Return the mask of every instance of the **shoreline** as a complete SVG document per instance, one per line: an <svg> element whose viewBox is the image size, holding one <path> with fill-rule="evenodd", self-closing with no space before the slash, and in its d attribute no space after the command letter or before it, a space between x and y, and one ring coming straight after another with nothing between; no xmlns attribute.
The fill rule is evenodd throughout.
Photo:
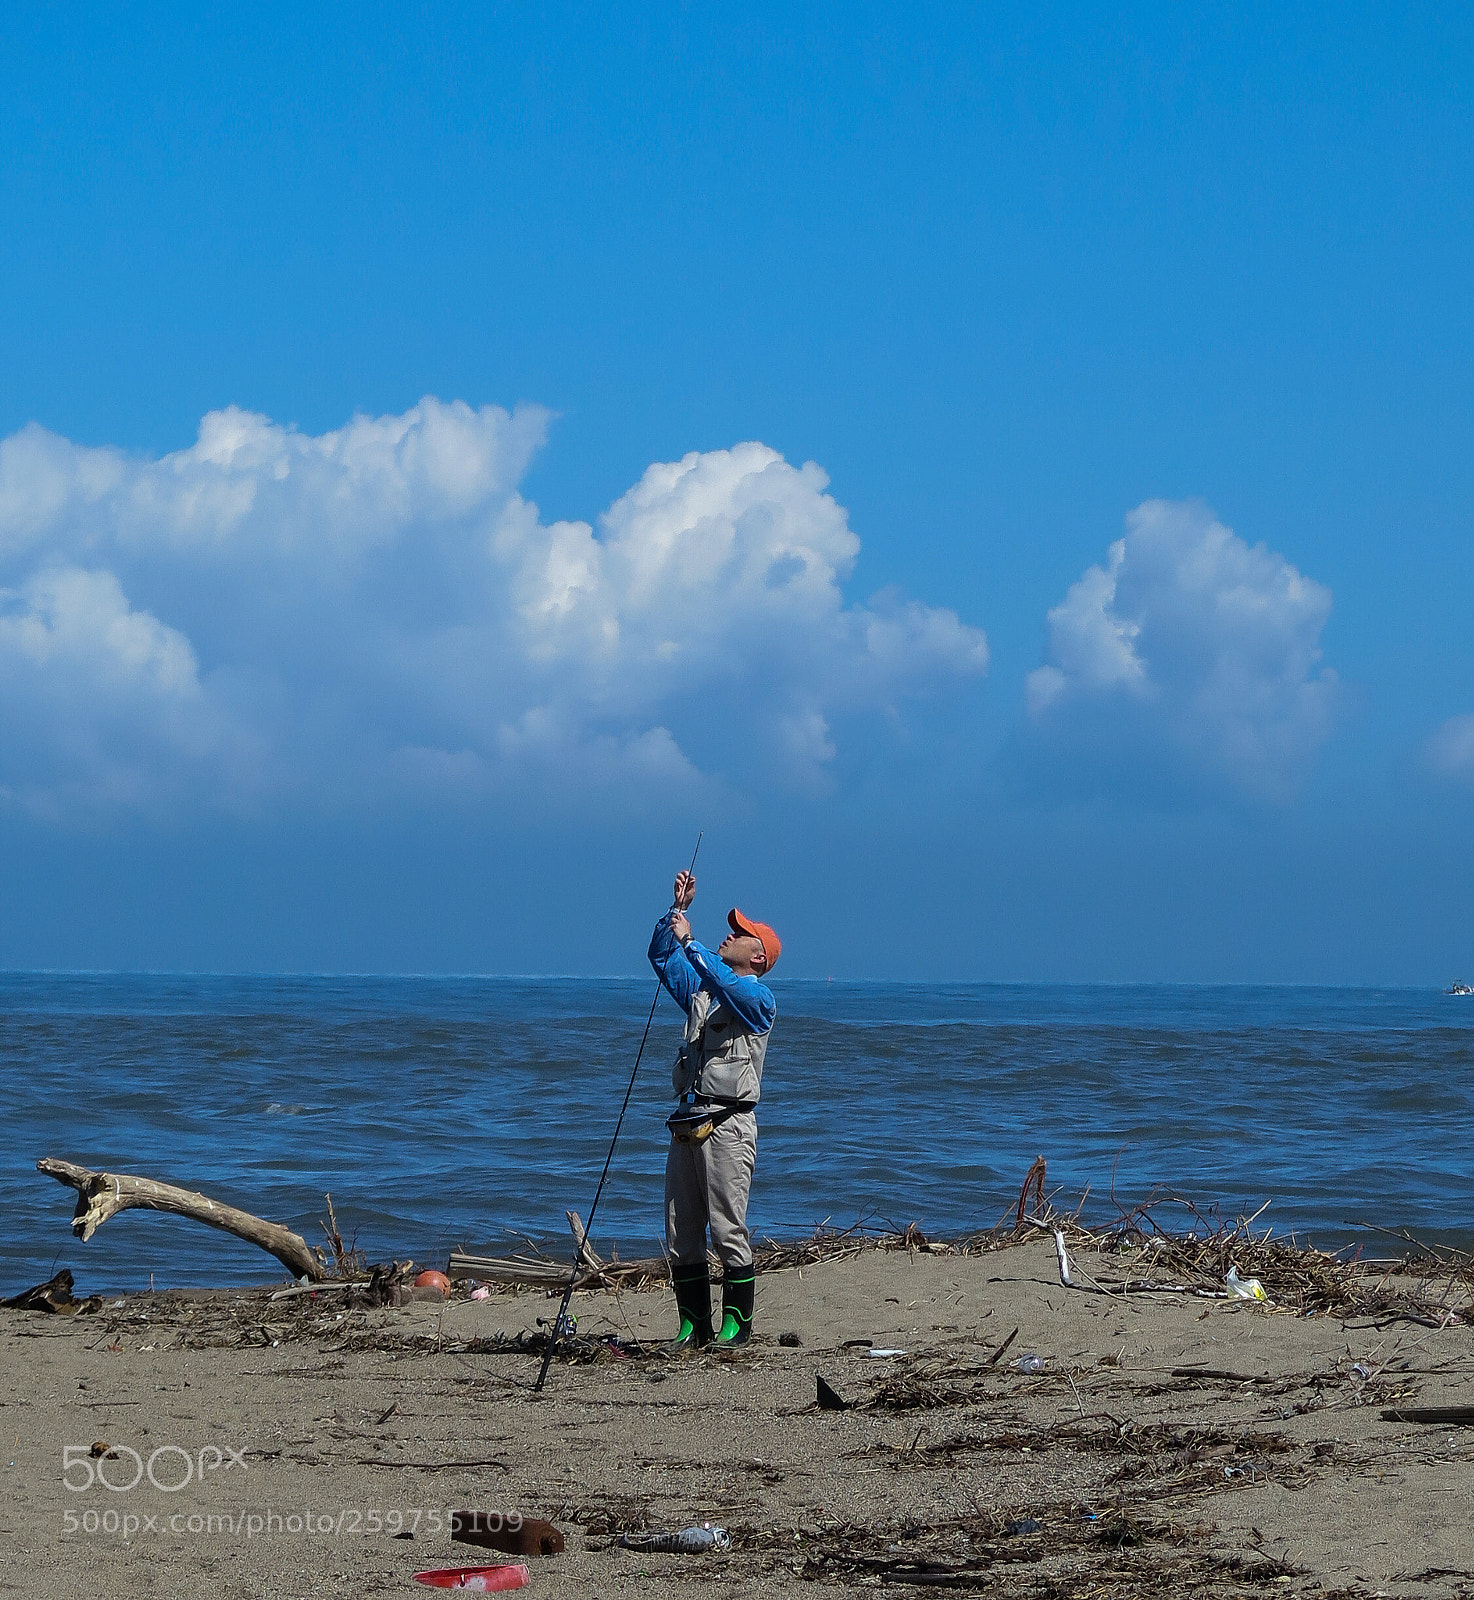
<svg viewBox="0 0 1474 1600"><path fill-rule="evenodd" d="M1074 1247L1115 1252L1162 1250L1184 1270L1205 1273L1200 1288L1223 1276L1232 1257L1248 1275L1255 1263L1282 1264L1296 1258L1317 1259L1335 1271L1391 1271L1407 1277L1466 1271L1474 1283L1474 1234L1448 1229L1449 1238L1363 1222L1345 1243L1319 1245L1301 1230L1250 1232L1271 1201L1250 1215L1209 1228L1217 1209L1172 1199L1188 1213L1189 1229L1178 1233L1161 1226L1151 1214L1160 1204L1151 1201L1108 1221L1082 1218L1083 1205L1070 1212L1056 1212L1051 1202L1036 1195L1044 1210L1026 1214L1020 1201L1011 1200L993 1226L950 1236L927 1235L919 1221L900 1228L867 1215L840 1229L826 1222L788 1238L752 1234L758 1273L822 1260L835 1252L906 1249L956 1256L974 1256L1014 1247L1061 1228ZM394 1256L392 1262L419 1270L434 1267L475 1284L475 1261L521 1264L531 1269L525 1277L490 1275L486 1281L495 1292L507 1287L544 1288L555 1275L564 1286L575 1254L567 1236L539 1238L511 1229L505 1237L522 1247L506 1256L437 1244L427 1258ZM282 1290L298 1282L289 1273L271 1279L259 1275L243 1281L194 1281L118 1289L97 1286L88 1275L88 1259L96 1247L73 1237L53 1255L51 1272L69 1268L83 1277L77 1296L99 1295L108 1300L169 1294L248 1295ZM667 1275L661 1256L622 1257L616 1243L609 1257L593 1256L608 1282ZM199 1238L203 1254L223 1241L201 1237L193 1220L176 1218L166 1224L174 1242ZM163 1216L142 1209L108 1231L107 1244L145 1217L159 1225ZM234 1235L228 1242L267 1269L259 1247ZM363 1284L371 1276L366 1253L355 1244L351 1252ZM0 1285L14 1296L34 1285ZM709 1254L714 1279L720 1276L720 1261ZM579 1261L586 1263L585 1244L579 1242ZM336 1282L341 1274L331 1270L327 1282ZM1032 1171L1024 1190L1034 1188Z"/></svg>

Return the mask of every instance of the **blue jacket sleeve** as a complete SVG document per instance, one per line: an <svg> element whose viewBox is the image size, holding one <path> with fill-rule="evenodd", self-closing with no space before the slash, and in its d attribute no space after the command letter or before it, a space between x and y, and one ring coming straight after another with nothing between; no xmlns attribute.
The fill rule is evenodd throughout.
<svg viewBox="0 0 1474 1600"><path fill-rule="evenodd" d="M754 976L736 976L717 955L692 939L684 951L688 964L699 976L700 982L734 1013L746 1028L755 1033L765 1033L772 1027L776 1013L776 1002L770 990Z"/></svg>
<svg viewBox="0 0 1474 1600"><path fill-rule="evenodd" d="M692 1002L700 986L701 980L671 930L669 911L656 923L648 954L650 962L661 982L684 1012L689 1013Z"/></svg>

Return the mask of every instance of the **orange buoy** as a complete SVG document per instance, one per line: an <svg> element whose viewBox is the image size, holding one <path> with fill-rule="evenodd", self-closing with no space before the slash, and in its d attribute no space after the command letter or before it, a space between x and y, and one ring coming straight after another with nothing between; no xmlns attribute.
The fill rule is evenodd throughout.
<svg viewBox="0 0 1474 1600"><path fill-rule="evenodd" d="M413 1286L418 1289L425 1288L437 1289L444 1295L448 1295L451 1287L449 1279L444 1273L434 1269L429 1269L419 1273L415 1279Z"/></svg>

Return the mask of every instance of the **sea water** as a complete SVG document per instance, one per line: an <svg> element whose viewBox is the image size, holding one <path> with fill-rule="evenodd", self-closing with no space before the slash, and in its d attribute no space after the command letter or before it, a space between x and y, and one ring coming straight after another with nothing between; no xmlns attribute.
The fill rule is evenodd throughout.
<svg viewBox="0 0 1474 1600"><path fill-rule="evenodd" d="M1266 1207L1257 1224L1333 1247L1358 1239L1379 1255L1398 1245L1361 1224L1466 1247L1474 1240L1474 1003L1432 990L775 982L779 1014L768 1051L750 1220L756 1234L786 1238L863 1219L948 1237L990 1226L1015 1206L1025 1170L1042 1153L1054 1202L1102 1223L1153 1200L1162 1225L1213 1224ZM167 1180L288 1225L319 1245L330 1192L341 1232L373 1261L405 1256L440 1265L453 1247L503 1254L532 1242L560 1257L567 1251L566 1209L587 1214L654 993L652 979L43 975L0 975L0 1041L8 1102L0 1180L0 1293L13 1292L70 1265L80 1291L266 1282L283 1274L263 1252L187 1220L132 1211L110 1220L86 1246L69 1234L74 1193L33 1169L42 1155ZM597 1249L635 1256L659 1253L670 1063L679 1041L680 1013L662 997L593 1234Z"/></svg>

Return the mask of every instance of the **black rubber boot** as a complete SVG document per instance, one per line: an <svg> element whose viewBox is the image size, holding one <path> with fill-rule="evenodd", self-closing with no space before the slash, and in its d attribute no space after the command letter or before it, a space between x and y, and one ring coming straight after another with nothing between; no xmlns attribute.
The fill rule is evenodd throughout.
<svg viewBox="0 0 1474 1600"><path fill-rule="evenodd" d="M680 1321L680 1331L672 1346L677 1349L694 1348L710 1343L713 1337L711 1310L711 1289L708 1266L703 1262L695 1265L672 1265L672 1279Z"/></svg>
<svg viewBox="0 0 1474 1600"><path fill-rule="evenodd" d="M743 1267L726 1269L723 1286L723 1324L713 1342L717 1347L728 1348L745 1344L750 1336L754 1310L755 1286L754 1267L750 1264Z"/></svg>

